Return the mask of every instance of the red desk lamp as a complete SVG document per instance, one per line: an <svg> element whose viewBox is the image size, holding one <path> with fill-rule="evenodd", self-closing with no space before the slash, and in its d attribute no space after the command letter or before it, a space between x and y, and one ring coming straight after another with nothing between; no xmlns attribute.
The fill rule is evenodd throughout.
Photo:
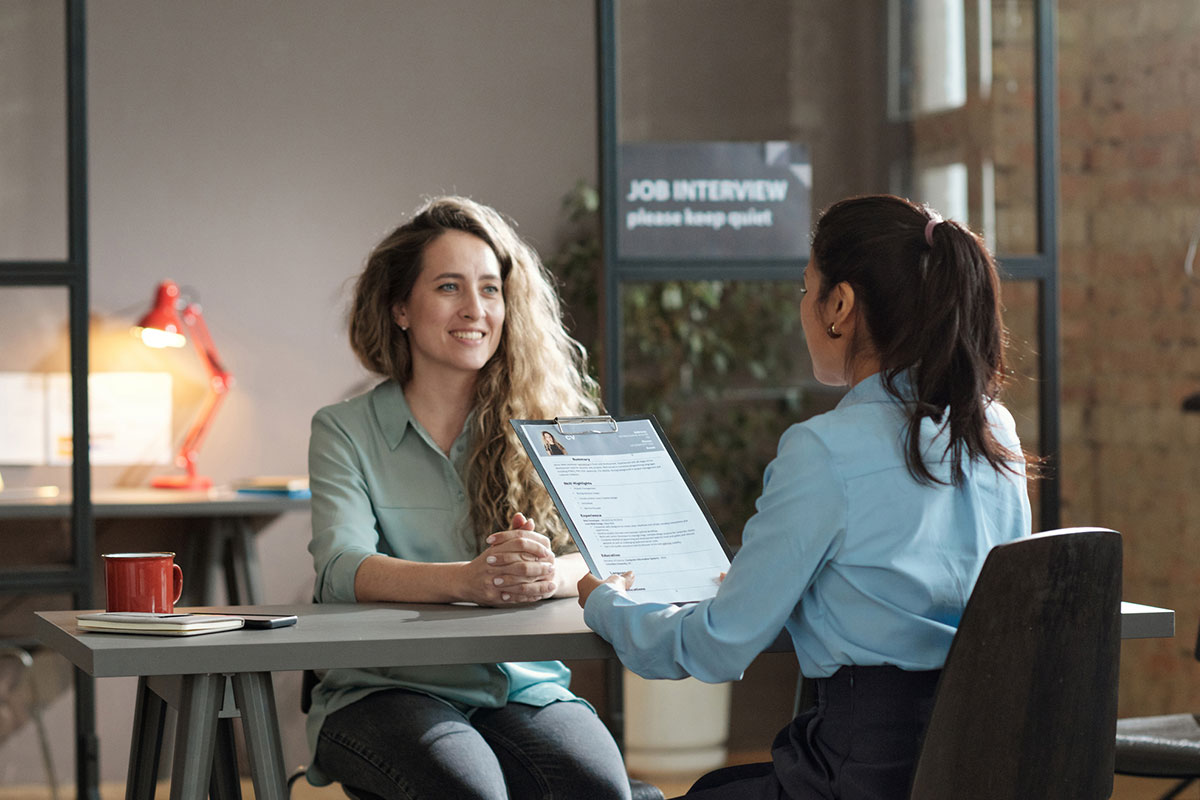
<svg viewBox="0 0 1200 800"><path fill-rule="evenodd" d="M196 474L196 461L199 449L214 416L232 383L232 376L223 366L203 318L199 305L185 300L174 282L168 280L161 283L157 289L153 307L132 329L147 346L158 348L169 347L183 347L189 337L209 372L208 392L201 410L189 429L176 458L176 465L186 469L186 475L166 475L153 478L151 484L157 488L206 489L212 485L211 479Z"/></svg>

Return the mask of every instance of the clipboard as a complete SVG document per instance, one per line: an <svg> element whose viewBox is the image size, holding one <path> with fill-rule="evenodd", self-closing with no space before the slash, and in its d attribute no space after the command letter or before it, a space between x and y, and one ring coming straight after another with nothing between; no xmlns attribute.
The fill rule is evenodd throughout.
<svg viewBox="0 0 1200 800"><path fill-rule="evenodd" d="M632 568L636 578L628 596L640 602L689 603L715 595L720 573L727 571L733 553L654 415L625 416L557 417L551 420L509 420L591 572L600 578Z"/></svg>

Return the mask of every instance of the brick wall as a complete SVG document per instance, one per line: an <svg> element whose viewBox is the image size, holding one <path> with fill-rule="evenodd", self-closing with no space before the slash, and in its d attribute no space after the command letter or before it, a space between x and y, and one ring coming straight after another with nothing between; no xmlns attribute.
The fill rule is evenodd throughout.
<svg viewBox="0 0 1200 800"><path fill-rule="evenodd" d="M1193 0L1059 0L1063 430L1063 524L1101 524L1121 531L1125 538L1125 597L1177 609L1177 635L1174 639L1127 642L1122 649L1121 715L1200 710L1200 665L1191 657L1200 613L1200 414L1180 411L1183 398L1200 390L1200 276L1189 279L1183 269L1189 237L1200 228L1200 4Z"/></svg>

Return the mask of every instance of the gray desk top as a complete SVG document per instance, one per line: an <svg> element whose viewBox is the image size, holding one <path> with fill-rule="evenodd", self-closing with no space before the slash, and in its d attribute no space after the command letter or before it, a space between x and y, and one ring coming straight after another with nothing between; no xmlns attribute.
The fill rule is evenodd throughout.
<svg viewBox="0 0 1200 800"><path fill-rule="evenodd" d="M300 617L296 626L266 630L238 630L184 638L81 632L74 623L78 611L37 612L34 631L39 640L94 677L304 670L353 666L418 665L533 660L612 658L612 648L583 624L582 610L574 599L559 599L522 607L489 609L465 605L411 604L336 604L211 608L207 610L253 613L291 613ZM1124 602L1122 606L1122 638L1171 637L1174 633L1174 611ZM787 651L792 647L784 634L768 650Z"/></svg>
<svg viewBox="0 0 1200 800"><path fill-rule="evenodd" d="M294 670L355 666L418 665L533 660L611 658L612 648L583 624L582 611L573 598L511 608L489 609L466 605L416 604L314 604L206 609L248 613L292 613L300 618L296 625L280 629L230 631L190 637L174 637L82 632L74 622L78 611L36 612L35 634L41 642L67 657L72 663L96 677Z"/></svg>
<svg viewBox="0 0 1200 800"><path fill-rule="evenodd" d="M288 512L308 510L310 499L271 494L241 493L227 488L202 491L144 488L118 488L92 492L93 516L97 518L273 516ZM8 499L0 495L0 519L67 518L71 512L71 497L68 492L51 498L24 498Z"/></svg>

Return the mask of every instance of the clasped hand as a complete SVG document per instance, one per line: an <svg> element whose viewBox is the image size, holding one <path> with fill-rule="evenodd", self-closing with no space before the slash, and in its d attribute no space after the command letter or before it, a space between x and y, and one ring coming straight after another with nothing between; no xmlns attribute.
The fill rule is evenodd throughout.
<svg viewBox="0 0 1200 800"><path fill-rule="evenodd" d="M534 530L534 521L517 512L511 520L511 529L494 533L487 538L488 547L474 559L463 566L466 571L464 599L486 606L501 606L538 601L552 596L557 589L554 554L546 536Z"/></svg>

